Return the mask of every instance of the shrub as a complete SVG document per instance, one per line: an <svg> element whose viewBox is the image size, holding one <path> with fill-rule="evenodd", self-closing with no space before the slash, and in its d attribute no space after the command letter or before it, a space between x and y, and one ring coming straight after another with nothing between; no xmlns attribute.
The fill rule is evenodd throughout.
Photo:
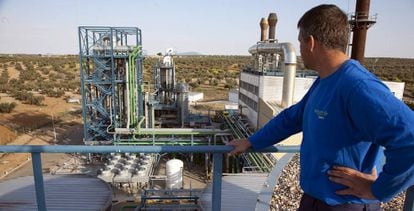
<svg viewBox="0 0 414 211"><path fill-rule="evenodd" d="M12 112L15 107L16 107L16 103L14 102L10 103L0 103L0 113L8 113Z"/></svg>
<svg viewBox="0 0 414 211"><path fill-rule="evenodd" d="M196 82L193 82L189 83L190 87L194 89L195 88L199 87L199 84Z"/></svg>
<svg viewBox="0 0 414 211"><path fill-rule="evenodd" d="M7 70L5 70L1 73L0 78L0 84L7 84L10 77L9 78L9 74Z"/></svg>
<svg viewBox="0 0 414 211"><path fill-rule="evenodd" d="M42 105L42 103L44 100L45 99L44 96L36 96L32 93L25 90L21 91L13 91L12 96L18 100L19 100L32 105Z"/></svg>
<svg viewBox="0 0 414 211"><path fill-rule="evenodd" d="M210 79L209 81L210 85L214 86L218 86L218 80L216 79Z"/></svg>
<svg viewBox="0 0 414 211"><path fill-rule="evenodd" d="M27 69L28 70L21 71L20 74L19 79L23 80L24 81L32 81L40 77L40 74L37 72L36 71Z"/></svg>
<svg viewBox="0 0 414 211"><path fill-rule="evenodd" d="M41 72L46 75L49 74L50 70L48 68L44 67L42 69L41 67Z"/></svg>
<svg viewBox="0 0 414 211"><path fill-rule="evenodd" d="M48 97L53 97L57 98L62 96L66 93L64 91L60 90L55 90L57 91L53 90L50 90L46 93Z"/></svg>
<svg viewBox="0 0 414 211"><path fill-rule="evenodd" d="M15 65L15 69L19 71L22 71L23 69L20 63L16 63Z"/></svg>
<svg viewBox="0 0 414 211"><path fill-rule="evenodd" d="M42 105L43 100L44 102L45 97L43 96L34 96L32 95L27 101L29 104L34 105Z"/></svg>

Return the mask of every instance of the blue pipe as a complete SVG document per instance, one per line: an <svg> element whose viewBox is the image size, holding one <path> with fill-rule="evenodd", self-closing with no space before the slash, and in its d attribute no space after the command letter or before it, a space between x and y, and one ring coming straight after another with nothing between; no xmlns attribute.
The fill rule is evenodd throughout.
<svg viewBox="0 0 414 211"><path fill-rule="evenodd" d="M0 146L0 153L34 153L32 152L40 153L109 153L113 152L148 153L217 153L226 153L230 152L234 148L231 146L94 146L72 145L9 145L5 146ZM256 151L250 150L247 152L269 152L292 153L298 153L300 148L299 146L272 146Z"/></svg>

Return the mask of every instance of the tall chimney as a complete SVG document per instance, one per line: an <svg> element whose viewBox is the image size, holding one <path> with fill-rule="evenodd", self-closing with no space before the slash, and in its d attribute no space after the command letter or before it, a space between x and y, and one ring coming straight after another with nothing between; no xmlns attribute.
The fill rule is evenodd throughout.
<svg viewBox="0 0 414 211"><path fill-rule="evenodd" d="M269 24L268 26L268 21L264 18L262 18L260 22L261 34L260 42L261 41L265 41L266 39L267 32L268 28Z"/></svg>
<svg viewBox="0 0 414 211"><path fill-rule="evenodd" d="M351 18L350 22L351 26L351 30L353 31L353 38L352 45L351 58L357 60L362 64L364 63L364 54L366 42L367 31L369 27L373 25L376 21L370 19L369 14L370 0L357 0L356 5L355 16Z"/></svg>
<svg viewBox="0 0 414 211"><path fill-rule="evenodd" d="M269 31L269 40L274 40L275 38L275 33L277 20L277 16L276 13L270 13L268 17ZM275 41L271 41L269 42L273 42Z"/></svg>

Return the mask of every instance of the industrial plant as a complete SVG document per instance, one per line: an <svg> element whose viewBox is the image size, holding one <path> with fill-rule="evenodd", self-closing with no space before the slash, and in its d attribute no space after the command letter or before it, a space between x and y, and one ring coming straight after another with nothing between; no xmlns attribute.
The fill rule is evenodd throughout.
<svg viewBox="0 0 414 211"><path fill-rule="evenodd" d="M184 83L177 83L173 55L173 49L167 49L163 57L153 65L152 76L152 81L144 83L142 63L144 59L141 48L141 30L136 28L98 27L81 26L79 30L80 48L82 107L84 123L84 144L90 145L165 146L170 145L175 146L222 145L235 138L242 138L252 135L245 118L234 111L216 111L215 116L219 123L213 123L209 114L201 118L197 115L197 119L189 110L189 103L188 98L189 86ZM160 165L162 155L156 154L137 154L113 153L104 157L104 166L98 170L98 178L115 186L122 186L126 184L130 191L136 193L151 194L143 197L141 209L159 208L172 205L147 203L151 199L164 198L169 200L176 199L192 199L194 194L192 190L183 191L183 161L176 159L168 160L165 165L165 175L155 175L156 168ZM225 171L231 173L269 173L276 162L276 157L269 153L248 153L236 158L226 156ZM212 172L211 155L191 154L182 158L204 166L204 178L209 178ZM192 209L199 209L199 200L195 200ZM168 190L169 195L155 193L163 193ZM164 184L159 187L153 184ZM192 193L183 197L184 193ZM197 197L203 197L201 192Z"/></svg>

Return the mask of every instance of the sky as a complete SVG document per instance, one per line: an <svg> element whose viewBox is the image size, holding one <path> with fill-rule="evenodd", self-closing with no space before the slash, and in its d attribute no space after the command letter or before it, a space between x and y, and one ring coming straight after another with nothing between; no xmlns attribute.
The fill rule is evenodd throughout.
<svg viewBox="0 0 414 211"><path fill-rule="evenodd" d="M276 31L276 38L281 42L291 42L299 55L299 47L297 39L297 21L308 9L323 3L330 3L338 5L342 10L348 13L354 12L356 0L337 0L333 1L311 0L172 0L132 0L128 1L120 0L115 1L95 0L0 0L0 53L55 54L79 54L78 26L116 26L137 27L142 30L142 45L147 54L152 55L172 47L177 53L188 52L197 52L208 55L249 55L248 48L256 43L260 37L260 31L259 22L262 17L267 17L270 12L277 12L278 20ZM365 55L369 57L393 57L414 58L414 0L371 0L370 15L377 14L377 23L368 30Z"/></svg>

